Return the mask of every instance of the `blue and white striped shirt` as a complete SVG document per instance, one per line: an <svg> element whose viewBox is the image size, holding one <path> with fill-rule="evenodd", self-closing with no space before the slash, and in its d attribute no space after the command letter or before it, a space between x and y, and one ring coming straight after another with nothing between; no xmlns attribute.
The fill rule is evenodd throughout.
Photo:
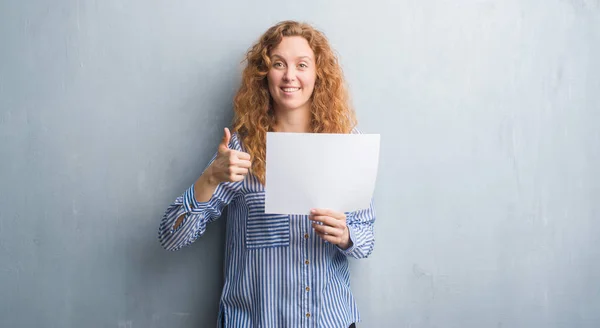
<svg viewBox="0 0 600 328"><path fill-rule="evenodd" d="M346 250L324 241L313 231L308 215L280 215L264 213L265 194L263 186L254 175L249 174L243 181L222 183L217 187L209 202L196 202L193 184L168 207L159 228L159 241L165 249L174 251L191 244L205 232L207 224L219 218L224 207L228 205L226 235L224 282L220 303L218 328L224 321L225 327L246 328L267 327L346 328L352 323L360 321L360 316L351 290L347 257L366 258L372 252L374 245L373 225L375 220L375 213L372 201L370 208L346 214L352 246ZM240 151L245 151L234 132L228 147ZM185 219L178 228L174 229L175 222L183 214Z"/></svg>

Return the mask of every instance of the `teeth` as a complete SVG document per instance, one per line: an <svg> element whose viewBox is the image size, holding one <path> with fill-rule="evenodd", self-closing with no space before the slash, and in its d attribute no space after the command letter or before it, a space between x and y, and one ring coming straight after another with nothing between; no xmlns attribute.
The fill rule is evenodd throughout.
<svg viewBox="0 0 600 328"><path fill-rule="evenodd" d="M282 89L286 92L293 92L299 90L299 88L284 88Z"/></svg>

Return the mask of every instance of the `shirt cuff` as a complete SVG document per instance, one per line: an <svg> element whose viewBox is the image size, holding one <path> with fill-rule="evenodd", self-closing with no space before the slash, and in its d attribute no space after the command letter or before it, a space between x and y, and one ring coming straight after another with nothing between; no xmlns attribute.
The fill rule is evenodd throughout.
<svg viewBox="0 0 600 328"><path fill-rule="evenodd" d="M353 227L349 225L347 225L349 233L349 238L351 245L350 247L349 247L345 250L338 246L337 246L340 251L344 254L348 256L351 256L357 246L355 242L355 238L354 237L355 235Z"/></svg>
<svg viewBox="0 0 600 328"><path fill-rule="evenodd" d="M183 203L186 213L191 213L193 209L199 208L200 206L195 197L194 185L192 184L184 193Z"/></svg>
<svg viewBox="0 0 600 328"><path fill-rule="evenodd" d="M184 212L184 218L180 225L176 228L174 228L175 220L171 226L171 233L177 232L183 228L186 224L191 214L197 214L208 209L210 206L209 202L198 202L195 197L194 185L192 185L184 192L183 197L182 204Z"/></svg>

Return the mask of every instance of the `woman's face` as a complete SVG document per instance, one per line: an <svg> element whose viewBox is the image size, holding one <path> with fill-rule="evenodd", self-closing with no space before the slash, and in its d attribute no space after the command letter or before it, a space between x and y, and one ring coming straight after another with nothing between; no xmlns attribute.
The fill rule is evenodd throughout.
<svg viewBox="0 0 600 328"><path fill-rule="evenodd" d="M310 110L311 98L314 88L316 77L316 66L314 53L305 38L299 36L283 37L279 45L271 50L270 57L272 65L269 70L267 76L269 91L274 103L275 111Z"/></svg>

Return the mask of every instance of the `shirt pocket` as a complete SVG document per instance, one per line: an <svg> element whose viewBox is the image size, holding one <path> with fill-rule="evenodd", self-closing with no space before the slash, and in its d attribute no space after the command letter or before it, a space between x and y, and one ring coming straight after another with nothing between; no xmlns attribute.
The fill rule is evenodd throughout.
<svg viewBox="0 0 600 328"><path fill-rule="evenodd" d="M265 196L264 192L258 192L256 193L249 193L244 195L246 203L248 207L248 216L246 222L246 233L245 238L246 248L250 249L289 246L290 240L290 219L288 215L276 214L265 214Z"/></svg>

